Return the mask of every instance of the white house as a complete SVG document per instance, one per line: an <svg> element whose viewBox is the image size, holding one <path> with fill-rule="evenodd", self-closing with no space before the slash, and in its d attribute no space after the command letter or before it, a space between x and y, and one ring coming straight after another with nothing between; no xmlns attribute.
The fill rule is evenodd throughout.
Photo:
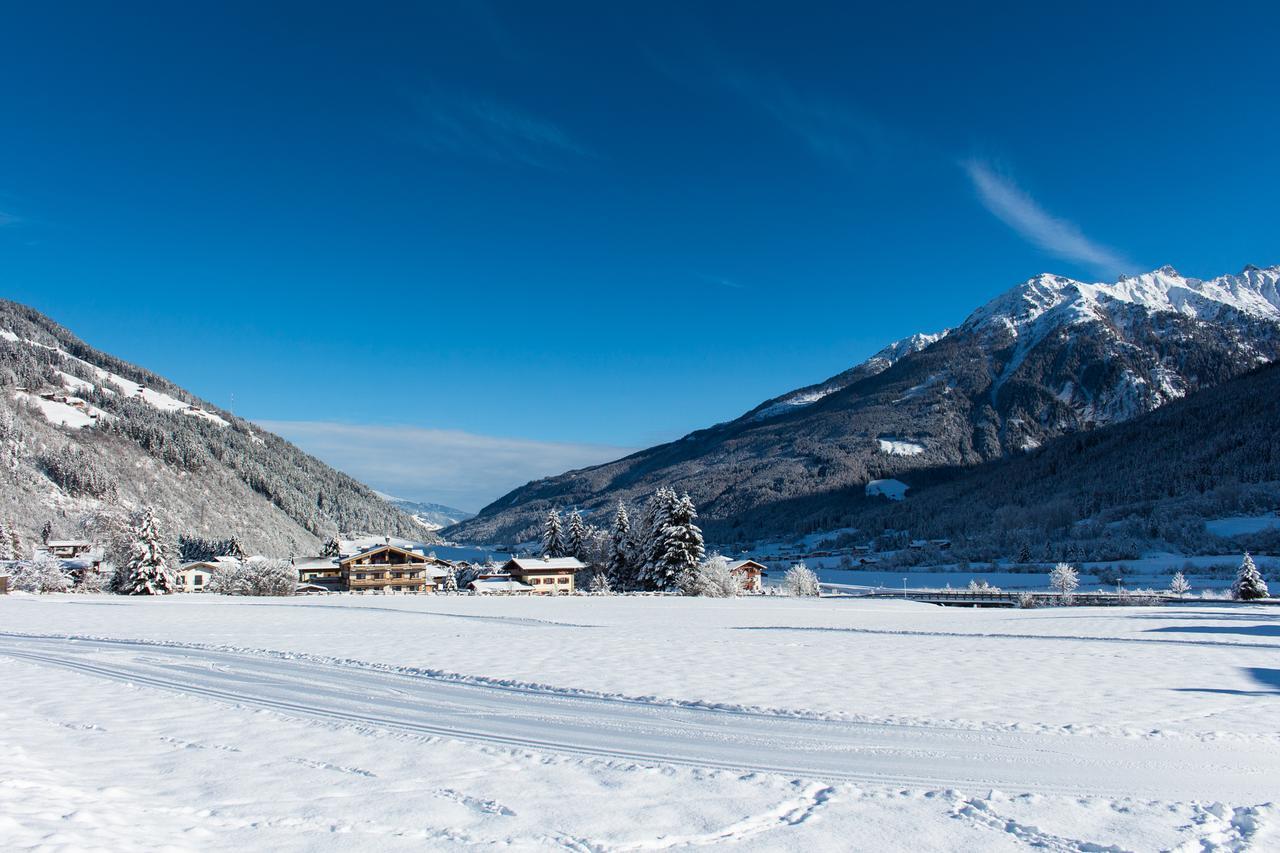
<svg viewBox="0 0 1280 853"><path fill-rule="evenodd" d="M215 572L221 569L236 567L240 562L235 558L227 556L220 556L208 561L199 561L183 564L175 574L175 578L179 592L202 592L206 590Z"/></svg>

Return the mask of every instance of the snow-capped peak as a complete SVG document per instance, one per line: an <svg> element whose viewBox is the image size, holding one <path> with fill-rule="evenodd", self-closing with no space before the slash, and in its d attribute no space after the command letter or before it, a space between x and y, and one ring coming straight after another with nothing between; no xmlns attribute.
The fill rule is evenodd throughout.
<svg viewBox="0 0 1280 853"><path fill-rule="evenodd" d="M1007 327L1017 335L1044 316L1052 313L1055 326L1103 318L1107 308L1129 305L1139 306L1152 313L1173 312L1202 319L1212 319L1227 311L1236 311L1252 317L1280 320L1280 265L1267 268L1247 267L1240 273L1202 280L1184 276L1170 265L1146 273L1119 277L1115 282L1087 283L1047 273L1038 275L997 297L970 315L963 327L970 329L997 326Z"/></svg>

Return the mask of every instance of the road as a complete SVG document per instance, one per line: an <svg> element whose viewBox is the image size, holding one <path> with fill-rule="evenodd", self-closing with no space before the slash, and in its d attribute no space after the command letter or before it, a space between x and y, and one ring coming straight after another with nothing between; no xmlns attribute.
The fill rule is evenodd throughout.
<svg viewBox="0 0 1280 853"><path fill-rule="evenodd" d="M1280 745L1273 741L1173 739L979 731L938 726L881 725L691 707L468 682L457 679L271 655L128 641L37 637L0 633L0 654L56 672L66 671L231 705L272 710L288 717L611 760L776 773L795 778L958 789L1257 802L1273 799L1280 772Z"/></svg>

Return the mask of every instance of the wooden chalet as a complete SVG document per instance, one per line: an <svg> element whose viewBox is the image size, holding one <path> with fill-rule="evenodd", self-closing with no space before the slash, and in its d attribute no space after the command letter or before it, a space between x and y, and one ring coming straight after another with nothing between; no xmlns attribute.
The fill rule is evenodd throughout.
<svg viewBox="0 0 1280 853"><path fill-rule="evenodd" d="M523 584L530 586L534 594L561 594L574 592L574 575L587 567L574 557L547 558L512 558L502 568L502 573Z"/></svg>
<svg viewBox="0 0 1280 853"><path fill-rule="evenodd" d="M410 592L435 591L440 579L446 575L449 564L445 561L388 542L364 550L350 556L339 559L338 564L342 586L351 591L376 590Z"/></svg>
<svg viewBox="0 0 1280 853"><path fill-rule="evenodd" d="M299 583L303 585L314 585L330 591L338 591L344 589L344 583L338 557L317 557L297 560L293 561L298 573Z"/></svg>
<svg viewBox="0 0 1280 853"><path fill-rule="evenodd" d="M78 558L93 550L93 542L78 540L50 540L43 546L50 556L59 559L67 559Z"/></svg>
<svg viewBox="0 0 1280 853"><path fill-rule="evenodd" d="M762 590L762 578L767 575L766 566L749 559L744 560L730 561L729 566L731 573L738 577L743 591L758 592Z"/></svg>

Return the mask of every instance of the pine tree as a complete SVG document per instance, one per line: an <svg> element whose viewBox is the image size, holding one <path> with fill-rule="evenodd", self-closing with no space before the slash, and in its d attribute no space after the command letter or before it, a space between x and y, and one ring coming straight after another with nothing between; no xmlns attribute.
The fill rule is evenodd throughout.
<svg viewBox="0 0 1280 853"><path fill-rule="evenodd" d="M580 512L576 509L569 514L567 529L567 555L572 556L584 562L587 562L586 543L588 536L588 531Z"/></svg>
<svg viewBox="0 0 1280 853"><path fill-rule="evenodd" d="M52 535L52 527L51 522L47 520L42 528L41 534L42 544L47 545Z"/></svg>
<svg viewBox="0 0 1280 853"><path fill-rule="evenodd" d="M12 547L12 551L15 559L21 559L23 552L22 541L17 528L11 522L8 526L9 531L10 543Z"/></svg>
<svg viewBox="0 0 1280 853"><path fill-rule="evenodd" d="M1249 553L1245 552L1237 577L1232 587L1232 597L1238 600L1254 600L1269 597L1269 591L1266 584Z"/></svg>
<svg viewBox="0 0 1280 853"><path fill-rule="evenodd" d="M589 586L589 592L596 594L608 594L612 592L608 577L603 571L597 571L592 577Z"/></svg>
<svg viewBox="0 0 1280 853"><path fill-rule="evenodd" d="M697 516L696 508L689 495L685 494L675 500L669 513L667 523L662 531L663 551L652 581L658 590L667 590L677 588L682 584L682 579L695 572L705 556L705 551L701 530L695 523Z"/></svg>
<svg viewBox="0 0 1280 853"><path fill-rule="evenodd" d="M610 537L607 573L613 584L624 588L634 583L633 560L634 545L629 515L623 503L619 501L616 510Z"/></svg>
<svg viewBox="0 0 1280 853"><path fill-rule="evenodd" d="M1180 599L1186 593L1190 591L1191 586L1181 571L1175 574L1171 580L1169 590L1173 594L1178 595Z"/></svg>
<svg viewBox="0 0 1280 853"><path fill-rule="evenodd" d="M12 541L9 536L7 528L2 520L0 520L0 560L6 561L16 559L17 555L12 551Z"/></svg>
<svg viewBox="0 0 1280 853"><path fill-rule="evenodd" d="M175 591L174 580L167 567L165 548L160 536L153 510L148 506L141 515L133 531L134 541L122 591L127 594L140 595L168 594Z"/></svg>
<svg viewBox="0 0 1280 853"><path fill-rule="evenodd" d="M446 592L458 592L458 581L456 569L452 566L448 566L441 585L442 590Z"/></svg>
<svg viewBox="0 0 1280 853"><path fill-rule="evenodd" d="M246 559L247 555L242 545L237 537L233 536L227 543L223 554L217 556L228 556L242 561Z"/></svg>
<svg viewBox="0 0 1280 853"><path fill-rule="evenodd" d="M544 523L543 538L543 556L550 558L564 557L563 533L560 512L553 507L549 510Z"/></svg>
<svg viewBox="0 0 1280 853"><path fill-rule="evenodd" d="M667 528L679 499L673 489L661 486L649 500L646 506L638 539L636 562L637 579L641 587L654 590L663 589L665 585L665 572L664 561L667 548Z"/></svg>
<svg viewBox="0 0 1280 853"><path fill-rule="evenodd" d="M320 556L325 557L337 557L341 556L341 544L335 535L326 541L322 549Z"/></svg>

